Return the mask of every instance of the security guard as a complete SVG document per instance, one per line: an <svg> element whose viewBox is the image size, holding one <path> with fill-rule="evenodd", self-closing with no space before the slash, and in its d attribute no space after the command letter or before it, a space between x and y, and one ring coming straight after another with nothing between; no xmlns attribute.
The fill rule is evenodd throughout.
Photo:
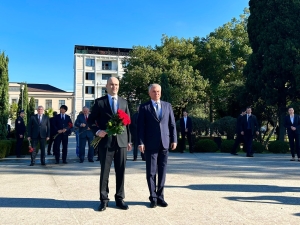
<svg viewBox="0 0 300 225"><path fill-rule="evenodd" d="M16 119L15 124L15 133L17 141L16 144L16 157L19 158L24 158L24 156L21 156L22 145L23 143L24 137L26 130L26 128L23 117L24 119L25 114L24 110L21 110L19 113L19 117Z"/></svg>

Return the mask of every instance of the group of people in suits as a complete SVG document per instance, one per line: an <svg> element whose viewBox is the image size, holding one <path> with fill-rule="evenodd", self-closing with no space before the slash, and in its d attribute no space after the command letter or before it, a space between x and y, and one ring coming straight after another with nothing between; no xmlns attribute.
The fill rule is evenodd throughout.
<svg viewBox="0 0 300 225"><path fill-rule="evenodd" d="M31 153L31 161L30 166L34 166L38 149L37 150L38 143L40 146L41 153L40 155L41 165L46 165L45 160L45 146L47 141L51 138L54 139L53 153L54 153L56 162L54 163L59 165L60 155L60 146L62 143L62 160L64 164L68 164L67 163L68 137L71 133L72 123L70 116L65 114L68 108L65 104L60 107L60 114L55 115L51 120L51 124L49 117L44 114L44 106L38 106L37 110L37 114L32 116L31 117L28 124L28 130L27 128L28 134L28 141L30 141L34 152ZM56 135L55 140L54 135Z"/></svg>
<svg viewBox="0 0 300 225"><path fill-rule="evenodd" d="M149 95L151 100L141 105L140 106L135 120L131 122L136 123L135 137L134 141L146 161L146 177L150 195L149 197L150 203L150 207L154 208L158 205L164 207L169 206L164 199L164 187L166 175L166 168L169 149L174 150L177 145L177 137L175 120L171 104L160 100L161 92L161 87L157 84L152 84L149 88ZM112 76L107 82L106 88L107 90L107 95L100 98L96 99L87 122L94 135L101 138L98 148L101 169L100 172L100 183L99 187L100 199L99 211L105 211L108 206L109 200L109 186L108 182L111 164L114 162L116 181L116 192L114 196L117 207L124 210L130 209L124 201L125 195L124 185L125 181L125 171L127 154L132 148L130 128L129 125L125 125L123 133L115 135L108 136L106 132L107 124L111 117L117 113L117 109L121 109L130 116L127 101L118 95L119 85L119 80ZM134 160L137 156L137 151L134 155Z"/></svg>

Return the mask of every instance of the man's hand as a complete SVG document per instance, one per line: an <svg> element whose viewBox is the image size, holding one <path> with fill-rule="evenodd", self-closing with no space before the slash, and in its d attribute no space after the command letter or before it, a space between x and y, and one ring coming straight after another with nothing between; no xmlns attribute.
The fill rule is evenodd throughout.
<svg viewBox="0 0 300 225"><path fill-rule="evenodd" d="M80 126L83 127L85 127L87 125L83 123L82 122Z"/></svg>
<svg viewBox="0 0 300 225"><path fill-rule="evenodd" d="M128 142L127 151L131 151L132 150L132 146L130 142L129 144Z"/></svg>
<svg viewBox="0 0 300 225"><path fill-rule="evenodd" d="M296 127L291 126L291 130L295 131L296 129Z"/></svg>
<svg viewBox="0 0 300 225"><path fill-rule="evenodd" d="M244 131L241 131L241 135L244 135Z"/></svg>
<svg viewBox="0 0 300 225"><path fill-rule="evenodd" d="M144 154L145 148L145 146L143 145L139 145L138 148L142 154L143 152Z"/></svg>
<svg viewBox="0 0 300 225"><path fill-rule="evenodd" d="M19 135L20 138L23 138L23 135Z"/></svg>
<svg viewBox="0 0 300 225"><path fill-rule="evenodd" d="M46 138L47 142L50 138L48 137Z"/></svg>
<svg viewBox="0 0 300 225"><path fill-rule="evenodd" d="M175 150L177 146L177 143L171 143L171 150Z"/></svg>
<svg viewBox="0 0 300 225"><path fill-rule="evenodd" d="M31 137L26 138L28 139L29 142L31 139Z"/></svg>
<svg viewBox="0 0 300 225"><path fill-rule="evenodd" d="M102 130L95 135L98 136L102 138L106 136L104 135L108 135L107 134L104 130Z"/></svg>
<svg viewBox="0 0 300 225"><path fill-rule="evenodd" d="M62 132L64 133L68 130L65 129L63 129Z"/></svg>
<svg viewBox="0 0 300 225"><path fill-rule="evenodd" d="M90 129L88 126L87 130L91 130Z"/></svg>
<svg viewBox="0 0 300 225"><path fill-rule="evenodd" d="M64 131L62 130L58 130L58 133L62 133Z"/></svg>
<svg viewBox="0 0 300 225"><path fill-rule="evenodd" d="M256 131L256 135L259 135L259 131Z"/></svg>

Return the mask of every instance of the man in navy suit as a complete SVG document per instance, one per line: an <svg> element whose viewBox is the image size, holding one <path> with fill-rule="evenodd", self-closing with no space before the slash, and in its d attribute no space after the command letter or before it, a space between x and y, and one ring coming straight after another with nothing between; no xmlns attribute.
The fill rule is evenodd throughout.
<svg viewBox="0 0 300 225"><path fill-rule="evenodd" d="M252 144L254 136L259 134L259 129L257 119L255 115L251 114L252 112L252 111L251 107L247 107L246 112L246 114L242 117L241 122L241 126L240 128L241 134L244 138L246 148L247 152L247 157L253 157L253 153Z"/></svg>
<svg viewBox="0 0 300 225"><path fill-rule="evenodd" d="M189 116L188 118L188 114L185 110L183 113L183 117L180 120L180 128L182 140L181 153L183 153L185 149L185 138L187 137L189 145L189 149L190 153L193 153L193 149L191 137L192 130L193 128L192 124L192 120Z"/></svg>
<svg viewBox="0 0 300 225"><path fill-rule="evenodd" d="M236 128L236 137L235 142L231 151L231 154L234 155L238 155L237 152L237 147L241 144L239 143L244 142L243 137L241 134L240 127L241 129L241 122L243 117L246 113L246 111L245 110L241 110L241 113L237 119Z"/></svg>
<svg viewBox="0 0 300 225"><path fill-rule="evenodd" d="M60 146L62 142L62 159L64 164L67 164L66 158L67 160L68 141L68 137L71 133L71 129L73 126L70 116L69 116L65 114L68 109L67 105L62 105L60 108L60 112L61 113L56 116L55 117L53 125L55 133L58 134L54 140L54 152L56 161L55 164L59 164L60 154Z"/></svg>
<svg viewBox="0 0 300 225"><path fill-rule="evenodd" d="M75 122L75 126L78 127L79 127L79 153L80 163L84 163L85 153L86 140L88 143L88 148L89 146L88 155L88 161L90 162L94 162L93 158L94 156L94 149L90 144L92 141L94 136L92 131L87 125L87 123L89 115L89 108L85 106L84 106L82 110L83 113L78 115L76 120Z"/></svg>
<svg viewBox="0 0 300 225"><path fill-rule="evenodd" d="M34 150L31 154L31 162L30 166L34 166L37 153L37 149L36 148L39 141L41 152L41 156L40 154L41 160L41 165L45 165L45 148L46 140L49 140L50 136L50 126L49 117L45 115L44 114L44 107L42 106L38 106L37 110L38 114L31 116L30 120L28 124L28 139L30 142L32 138L32 146Z"/></svg>
<svg viewBox="0 0 300 225"><path fill-rule="evenodd" d="M290 150L292 155L292 159L289 161L295 161L295 148L298 159L299 162L300 160L300 141L299 143L300 137L300 119L299 115L294 114L294 109L291 107L289 107L288 110L289 115L285 117L284 126L287 130L289 140Z"/></svg>
<svg viewBox="0 0 300 225"><path fill-rule="evenodd" d="M26 128L23 117L24 119L25 114L24 110L21 110L19 113L19 115L15 122L15 135L17 140L16 145L16 157L18 158L22 158L25 157L21 155L23 142L25 133L26 133Z"/></svg>
<svg viewBox="0 0 300 225"><path fill-rule="evenodd" d="M125 128L125 125L123 133L111 136L108 136L106 132L107 124L113 115L116 114L118 109L122 110L130 116L127 101L119 96L118 97L119 81L116 77L111 77L107 82L106 88L108 94L100 98L96 99L88 119L88 125L93 131L95 135L102 138L98 145L98 151L101 169L100 172L100 200L101 202L98 208L99 211L105 211L108 205L110 199L108 198L109 190L108 186L109 176L112 161L114 161L115 174L116 178L116 191L115 196L116 206L121 209L126 210L130 208L124 203L125 194L124 186L125 178L125 171L127 152L131 150L131 142L130 144L131 137L128 124Z"/></svg>
<svg viewBox="0 0 300 225"><path fill-rule="evenodd" d="M168 151L170 147L172 150L176 149L177 143L177 137L175 120L171 104L160 100L161 94L161 86L158 84L152 84L149 88L149 95L151 100L141 105L139 110L138 125L138 130L139 150L143 153L145 153L146 163L146 176L150 195L149 199L151 208L154 208L158 205L162 207L167 207L168 205L164 199L164 187L166 175L166 168L168 157ZM158 178L156 182L156 172L158 174Z"/></svg>

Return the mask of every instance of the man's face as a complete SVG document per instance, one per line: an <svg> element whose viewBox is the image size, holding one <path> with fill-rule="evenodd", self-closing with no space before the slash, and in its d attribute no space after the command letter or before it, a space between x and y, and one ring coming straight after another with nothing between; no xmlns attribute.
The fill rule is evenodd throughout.
<svg viewBox="0 0 300 225"><path fill-rule="evenodd" d="M21 112L20 115L23 119L25 115L25 113L23 112Z"/></svg>
<svg viewBox="0 0 300 225"><path fill-rule="evenodd" d="M161 95L161 88L157 86L155 86L151 88L149 92L149 95L152 100L157 101L160 99Z"/></svg>
<svg viewBox="0 0 300 225"><path fill-rule="evenodd" d="M294 109L293 108L289 108L288 111L289 114L292 115L294 114Z"/></svg>
<svg viewBox="0 0 300 225"><path fill-rule="evenodd" d="M44 113L44 109L41 107L40 106L37 110L38 114L40 114L40 115Z"/></svg>
<svg viewBox="0 0 300 225"><path fill-rule="evenodd" d="M251 108L247 108L246 110L247 114L251 114L252 110Z"/></svg>
<svg viewBox="0 0 300 225"><path fill-rule="evenodd" d="M88 108L84 108L83 111L84 115L88 115L89 113L89 109Z"/></svg>
<svg viewBox="0 0 300 225"><path fill-rule="evenodd" d="M243 110L242 115L245 115L246 113L246 111L244 111Z"/></svg>
<svg viewBox="0 0 300 225"><path fill-rule="evenodd" d="M65 114L66 110L64 108L60 108L60 112L61 114Z"/></svg>
<svg viewBox="0 0 300 225"><path fill-rule="evenodd" d="M186 117L187 117L188 113L187 115L187 112L183 112L183 116Z"/></svg>
<svg viewBox="0 0 300 225"><path fill-rule="evenodd" d="M111 95L112 96L116 96L118 94L119 86L119 80L117 78L113 77L111 78L107 81L106 90L107 88L107 93Z"/></svg>

